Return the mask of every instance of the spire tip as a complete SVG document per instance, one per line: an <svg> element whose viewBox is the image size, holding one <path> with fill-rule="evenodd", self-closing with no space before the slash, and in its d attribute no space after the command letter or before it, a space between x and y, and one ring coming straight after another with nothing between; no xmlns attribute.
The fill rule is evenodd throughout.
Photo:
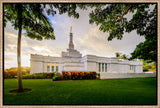
<svg viewBox="0 0 160 108"><path fill-rule="evenodd" d="M72 25L70 28L70 34L72 31Z"/></svg>

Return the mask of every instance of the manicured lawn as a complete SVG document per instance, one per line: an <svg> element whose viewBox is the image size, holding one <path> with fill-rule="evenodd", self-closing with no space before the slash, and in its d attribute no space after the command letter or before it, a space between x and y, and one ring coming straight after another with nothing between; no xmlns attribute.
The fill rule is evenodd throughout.
<svg viewBox="0 0 160 108"><path fill-rule="evenodd" d="M17 79L5 79L4 82L4 105L24 104L26 105L33 104L43 104L64 105L69 104L69 105L73 104L82 105L89 105L87 104L94 105L102 104L105 105L134 105L132 104L140 105L138 104L145 105L152 105L157 104L156 87L156 78L136 78L134 79L119 79L97 80L85 80L63 81L51 81L51 79L25 79L23 80L23 84L24 88L28 88L32 89L32 91L24 93L15 94L11 93L9 93L9 91L17 88Z"/></svg>

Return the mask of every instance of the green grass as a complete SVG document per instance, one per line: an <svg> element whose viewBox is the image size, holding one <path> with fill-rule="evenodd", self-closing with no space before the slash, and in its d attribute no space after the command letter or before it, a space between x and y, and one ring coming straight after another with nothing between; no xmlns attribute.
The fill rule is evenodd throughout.
<svg viewBox="0 0 160 108"><path fill-rule="evenodd" d="M4 82L4 105L15 104L23 104L27 105L34 104L45 104L61 105L59 104L65 105L70 104L86 105L90 104L91 105L97 105L101 104L106 105L134 105L132 104L141 105L153 105L157 104L156 87L156 78L136 78L132 79L119 79L97 80L85 80L63 81L51 81L51 79L24 79L23 82L23 87L32 89L32 91L24 93L15 94L11 93L9 93L10 90L17 89L17 79L5 79Z"/></svg>

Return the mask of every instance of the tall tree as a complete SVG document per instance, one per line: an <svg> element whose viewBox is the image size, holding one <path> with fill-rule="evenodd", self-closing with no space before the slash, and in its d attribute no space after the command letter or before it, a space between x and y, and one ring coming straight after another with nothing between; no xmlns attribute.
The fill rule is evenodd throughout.
<svg viewBox="0 0 160 108"><path fill-rule="evenodd" d="M75 11L77 7L76 6L75 4L35 4L22 4L18 3L16 4L12 3L14 4L4 4L4 26L6 26L7 21L9 21L11 22L14 29L18 30L18 34L17 49L17 55L18 73L18 90L19 92L23 92L22 80L21 63L21 44L22 30L25 30L26 32L26 36L27 36L32 39L42 40L45 39L55 39L54 30L50 23L48 19L45 15L44 12L45 12L49 15L55 16L56 12L54 9L57 8L59 12L59 14L62 14L68 12L68 16L72 16L76 18L80 17L79 16L79 14ZM82 7L81 10L83 7L82 5Z"/></svg>
<svg viewBox="0 0 160 108"><path fill-rule="evenodd" d="M140 43L136 48L131 55L132 57L129 59L133 59L137 58L142 59L149 61L156 61L157 59L157 4L135 4L131 3L133 4L108 4L100 7L95 5L89 7L94 7L93 11L90 14L90 18L89 23L91 24L96 23L94 24L99 25L99 30L104 32L108 32L110 33L108 39L110 42L113 38L122 39L123 37L124 31L129 33L134 30L136 30L138 35L146 37L145 38L145 41ZM130 20L125 17L125 15L129 14L130 12L132 15L131 19Z"/></svg>

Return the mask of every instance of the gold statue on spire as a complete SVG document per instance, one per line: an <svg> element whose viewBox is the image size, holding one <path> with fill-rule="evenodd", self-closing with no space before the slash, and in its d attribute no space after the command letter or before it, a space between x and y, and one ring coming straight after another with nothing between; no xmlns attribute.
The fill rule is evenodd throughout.
<svg viewBox="0 0 160 108"><path fill-rule="evenodd" d="M72 31L72 25L70 28L70 34Z"/></svg>

